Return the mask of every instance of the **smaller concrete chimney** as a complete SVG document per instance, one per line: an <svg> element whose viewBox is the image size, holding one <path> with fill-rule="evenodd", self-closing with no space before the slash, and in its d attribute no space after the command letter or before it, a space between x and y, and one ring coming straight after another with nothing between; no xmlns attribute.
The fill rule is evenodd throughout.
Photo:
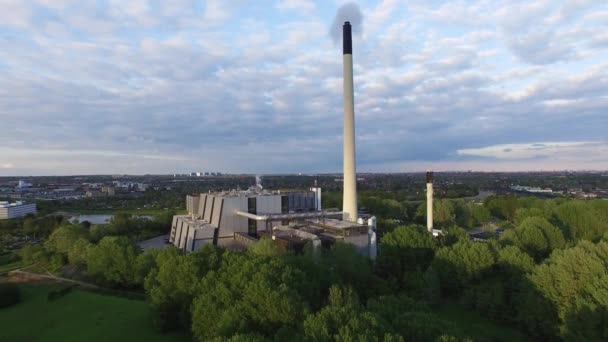
<svg viewBox="0 0 608 342"><path fill-rule="evenodd" d="M433 231L433 172L429 170L426 174L427 185L427 229L431 234Z"/></svg>

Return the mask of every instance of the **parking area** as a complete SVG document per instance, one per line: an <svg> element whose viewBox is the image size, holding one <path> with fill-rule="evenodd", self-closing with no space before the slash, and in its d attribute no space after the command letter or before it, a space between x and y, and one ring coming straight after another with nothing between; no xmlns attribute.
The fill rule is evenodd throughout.
<svg viewBox="0 0 608 342"><path fill-rule="evenodd" d="M152 248L156 248L160 249L165 248L170 245L168 242L169 236L168 234L166 235L159 236L148 240L146 240L139 243L138 242L138 246L144 250Z"/></svg>

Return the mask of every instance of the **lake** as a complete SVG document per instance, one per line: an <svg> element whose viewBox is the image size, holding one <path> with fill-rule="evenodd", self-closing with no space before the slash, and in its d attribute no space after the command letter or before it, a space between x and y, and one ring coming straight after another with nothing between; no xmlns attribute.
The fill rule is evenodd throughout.
<svg viewBox="0 0 608 342"><path fill-rule="evenodd" d="M72 217L72 220L76 219L79 222L89 221L92 224L108 224L110 220L115 215L109 214L94 214L90 215L81 215ZM151 220L153 216L147 215L134 215L134 217L145 218Z"/></svg>

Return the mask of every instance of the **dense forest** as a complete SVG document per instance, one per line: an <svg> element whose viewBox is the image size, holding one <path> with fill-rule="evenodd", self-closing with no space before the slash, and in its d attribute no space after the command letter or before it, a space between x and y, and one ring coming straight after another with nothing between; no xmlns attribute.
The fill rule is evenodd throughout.
<svg viewBox="0 0 608 342"><path fill-rule="evenodd" d="M374 341L453 341L483 339L453 321L438 314L446 305L456 305L465 311L474 311L500 324L522 332L527 340L607 340L608 332L608 202L507 196L490 196L481 204L459 201L439 200L434 208L438 226L446 232L439 239L433 238L416 220L425 218L420 203L412 210L404 210L395 199L376 199L372 197L361 202L387 217L401 215L407 224L393 226L381 236L378 259L374 261L358 255L350 245L337 244L332 249L316 252L307 249L300 256L286 252L269 240L261 240L247 251L225 250L211 246L187 255L174 248L141 250L135 244L142 229L166 229L169 216L158 217L151 221L138 219L127 214L117 215L109 225L91 226L44 218L28 218L15 227L2 226L4 230L25 230L47 237L43 244L26 246L19 252L25 263L38 265L48 271L73 275L112 288L143 292L154 311L154 323L162 332L179 329L191 332L196 340L263 341L269 340ZM465 229L486 222L501 222L506 229L503 234L486 242L471 242Z"/></svg>

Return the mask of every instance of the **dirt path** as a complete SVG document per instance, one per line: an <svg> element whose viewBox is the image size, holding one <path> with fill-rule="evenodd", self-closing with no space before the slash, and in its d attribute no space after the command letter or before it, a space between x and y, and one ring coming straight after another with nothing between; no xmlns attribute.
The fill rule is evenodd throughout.
<svg viewBox="0 0 608 342"><path fill-rule="evenodd" d="M7 276L12 281L20 282L41 281L52 281L77 285L89 289L107 293L111 293L131 297L136 297L142 299L146 297L143 293L107 288L94 284L62 277L57 276L50 274L43 274L25 271L20 269L8 272Z"/></svg>

